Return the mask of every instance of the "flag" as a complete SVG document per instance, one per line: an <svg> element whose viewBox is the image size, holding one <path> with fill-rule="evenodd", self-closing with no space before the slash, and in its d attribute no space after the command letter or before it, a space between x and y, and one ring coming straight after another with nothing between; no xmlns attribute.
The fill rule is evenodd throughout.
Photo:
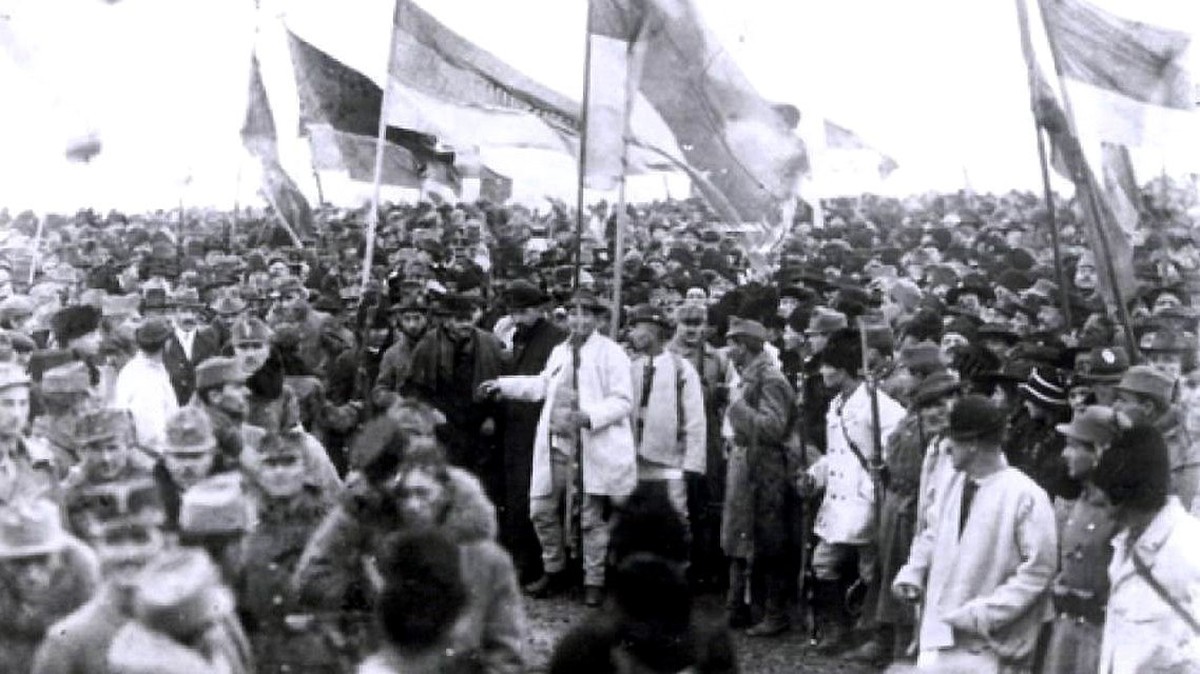
<svg viewBox="0 0 1200 674"><path fill-rule="evenodd" d="M634 16L611 11L605 3L592 1L589 6L586 110L583 116L586 139L584 162L586 184L593 189L606 190L614 189L626 173L631 112L637 95L644 60L647 33L650 23L644 13Z"/></svg>
<svg viewBox="0 0 1200 674"><path fill-rule="evenodd" d="M690 176L704 178L695 185L710 203L724 203L723 217L739 223L768 221L779 222L779 205L794 195L801 175L808 169L804 146L783 115L757 93L733 59L703 22L693 0L591 0L589 19L593 35L630 44L628 49L643 49L644 55L626 62L640 67L637 90L663 119L681 148ZM628 68L624 78L620 77L620 45L609 43L610 66L605 71L616 81L592 81L587 91L617 91L617 100L604 99L610 114L628 85ZM636 112L636 99L630 104Z"/></svg>
<svg viewBox="0 0 1200 674"><path fill-rule="evenodd" d="M869 144L855 132L826 119L824 124L826 160L844 155L843 161L851 166L847 170L866 173L865 169L873 170L880 179L885 179L900 166L897 161Z"/></svg>
<svg viewBox="0 0 1200 674"><path fill-rule="evenodd" d="M513 183L512 179L486 167L482 167L481 176L480 197L494 204L502 204L512 197Z"/></svg>
<svg viewBox="0 0 1200 674"><path fill-rule="evenodd" d="M1160 146L1199 141L1194 83L1188 66L1191 60L1191 34L1165 25L1156 25L1113 14L1087 0L1040 0L1045 33L1069 102L1068 107L1086 159L1096 171L1102 163L1101 141L1128 146ZM1190 2L1166 3L1176 15L1174 25L1189 25Z"/></svg>
<svg viewBox="0 0 1200 674"><path fill-rule="evenodd" d="M276 129L256 54L252 55L247 110L240 133L243 144L249 153L259 159L262 169L264 194L272 205L288 224L296 235L302 237L313 236L315 232L311 207L296 184L284 170L279 161Z"/></svg>
<svg viewBox="0 0 1200 674"><path fill-rule="evenodd" d="M325 160L341 158L343 166L355 180L373 181L375 147L383 101L383 90L369 78L332 57L289 31L288 35L300 99L300 116L302 125L309 134L315 152ZM454 167L455 152L441 144L435 135L421 131L390 126L385 130L385 183L411 187L420 185L423 180L430 179L457 189L460 177ZM340 168L328 165L317 163L321 168ZM364 159L369 170L363 174Z"/></svg>

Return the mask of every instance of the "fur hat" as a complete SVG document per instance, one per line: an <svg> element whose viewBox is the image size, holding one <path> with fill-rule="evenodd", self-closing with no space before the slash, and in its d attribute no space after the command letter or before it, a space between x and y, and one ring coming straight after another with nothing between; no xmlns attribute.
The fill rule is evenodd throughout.
<svg viewBox="0 0 1200 674"><path fill-rule="evenodd" d="M820 354L820 360L821 364L855 374L860 373L863 367L861 338L858 331L850 328L843 328L832 333L825 348Z"/></svg>
<svg viewBox="0 0 1200 674"><path fill-rule="evenodd" d="M1148 424L1139 424L1119 432L1107 450L1102 455L1092 476L1093 483L1107 495L1110 501L1117 506L1130 506L1140 509L1153 509L1161 507L1166 501L1170 488L1170 460L1168 448L1159 430Z"/></svg>
<svg viewBox="0 0 1200 674"><path fill-rule="evenodd" d="M91 305L73 305L64 308L55 313L51 321L52 330L56 339L60 346L66 346L70 341L86 335L99 329L102 315L100 310Z"/></svg>

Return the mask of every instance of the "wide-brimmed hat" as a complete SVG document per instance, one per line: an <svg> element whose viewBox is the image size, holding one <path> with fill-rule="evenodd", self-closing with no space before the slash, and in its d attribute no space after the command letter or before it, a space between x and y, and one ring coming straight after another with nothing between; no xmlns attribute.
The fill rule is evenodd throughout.
<svg viewBox="0 0 1200 674"><path fill-rule="evenodd" d="M1136 365L1129 368L1124 374L1115 388L1119 391L1123 391L1152 398L1163 407L1169 405L1173 397L1175 389L1175 381L1170 377L1152 366L1146 365Z"/></svg>
<svg viewBox="0 0 1200 674"><path fill-rule="evenodd" d="M806 334L828 334L848 327L848 319L844 313L825 307L818 307L811 315L808 326L805 331Z"/></svg>
<svg viewBox="0 0 1200 674"><path fill-rule="evenodd" d="M270 343L272 332L265 322L256 316L242 316L232 326L230 332L230 341L234 344L245 342L257 342Z"/></svg>
<svg viewBox="0 0 1200 674"><path fill-rule="evenodd" d="M1111 407L1099 405L1090 405L1080 412L1074 415L1069 423L1055 424L1056 431L1064 436L1097 446L1106 446L1112 441L1118 430L1115 412Z"/></svg>
<svg viewBox="0 0 1200 674"><path fill-rule="evenodd" d="M188 638L230 615L234 609L234 599L230 592L222 583L219 570L206 552L195 548L180 547L168 550L151 561L140 573L135 595L134 612L140 621L174 638Z"/></svg>
<svg viewBox="0 0 1200 674"><path fill-rule="evenodd" d="M1144 334L1139 341L1139 350L1145 353L1170 353L1183 354L1195 350L1197 346L1195 335L1169 330L1157 330Z"/></svg>
<svg viewBox="0 0 1200 674"><path fill-rule="evenodd" d="M931 373L946 367L946 363L938 345L930 341L923 341L903 347L900 352L900 363L912 373L922 375Z"/></svg>
<svg viewBox="0 0 1200 674"><path fill-rule="evenodd" d="M72 340L81 337L99 329L102 316L101 311L92 305L72 305L59 310L51 320L51 326L55 336L62 347Z"/></svg>
<svg viewBox="0 0 1200 674"><path fill-rule="evenodd" d="M480 297L461 293L448 293L437 300L435 305L434 312L439 315L450 316L469 317L480 307Z"/></svg>
<svg viewBox="0 0 1200 674"><path fill-rule="evenodd" d="M947 432L949 439L957 441L969 441L997 433L1004 429L1007 419L1005 412L1001 407L984 396L974 394L958 399L950 411Z"/></svg>
<svg viewBox="0 0 1200 674"><path fill-rule="evenodd" d="M230 383L244 383L248 377L241 366L239 361L234 358L217 356L206 359L196 366L195 375L196 390L201 390Z"/></svg>
<svg viewBox="0 0 1200 674"><path fill-rule="evenodd" d="M194 407L183 407L167 419L164 448L165 452L177 452L186 453L210 451L216 447L216 442L208 416L204 411Z"/></svg>
<svg viewBox="0 0 1200 674"><path fill-rule="evenodd" d="M68 537L61 524L62 516L57 505L47 499L37 499L28 501L19 501L0 508L0 559L9 559L31 557L49 554L62 549L68 541Z"/></svg>

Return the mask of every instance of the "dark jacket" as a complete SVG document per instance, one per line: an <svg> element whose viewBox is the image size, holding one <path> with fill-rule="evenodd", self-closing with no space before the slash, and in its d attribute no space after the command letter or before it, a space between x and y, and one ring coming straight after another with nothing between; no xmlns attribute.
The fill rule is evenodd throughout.
<svg viewBox="0 0 1200 674"><path fill-rule="evenodd" d="M193 340L192 357L188 358L177 336L173 333L164 345L163 362L180 406L188 405L195 391L195 367L208 358L220 355L221 344L219 336L208 328L200 327L195 332Z"/></svg>

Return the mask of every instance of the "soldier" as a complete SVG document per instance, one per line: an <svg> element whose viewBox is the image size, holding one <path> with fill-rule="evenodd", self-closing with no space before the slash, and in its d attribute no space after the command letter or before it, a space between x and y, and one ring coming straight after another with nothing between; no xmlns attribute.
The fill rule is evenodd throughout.
<svg viewBox="0 0 1200 674"><path fill-rule="evenodd" d="M213 473L217 450L217 442L213 435L212 428L204 412L194 407L185 407L177 412L168 420L164 448L161 456L154 466L152 474L159 488L165 515L164 529L175 532L178 527L180 507L184 492Z"/></svg>
<svg viewBox="0 0 1200 674"><path fill-rule="evenodd" d="M204 308L195 289L183 288L173 298L174 313L171 319L172 333L165 342L163 350L163 362L168 372L179 406L189 404L195 391L195 368L201 362L220 353L220 339L216 333L201 325L200 313Z"/></svg>
<svg viewBox="0 0 1200 674"><path fill-rule="evenodd" d="M828 343L830 335L847 327L848 319L840 312L823 307L818 307L811 316L805 332L808 349L808 355L802 366L803 380L794 384L799 394L803 425L802 431L806 433L806 440L824 454L827 445L826 430L826 414L829 404L836 393L827 388L819 372L822 353Z"/></svg>
<svg viewBox="0 0 1200 674"><path fill-rule="evenodd" d="M82 461L68 475L63 482L63 501L72 530L81 537L87 537L79 518L86 510L94 487L103 484L150 476L154 463L153 459L133 448L131 425L128 414L121 410L94 410L82 416L75 430L75 444Z"/></svg>
<svg viewBox="0 0 1200 674"><path fill-rule="evenodd" d="M1167 446L1170 459L1170 479L1171 493L1177 496L1189 512L1200 513L1200 445L1193 441L1176 407L1172 405L1176 382L1152 366L1138 365L1130 368L1116 387L1117 399L1113 406L1115 410L1133 422L1152 425L1158 430Z"/></svg>
<svg viewBox="0 0 1200 674"><path fill-rule="evenodd" d="M822 631L820 651L829 655L845 648L849 624L846 595L856 582L869 592L877 581L876 506L876 475L882 455L882 444L888 440L904 416L904 408L882 391L870 391L862 378L862 355L859 332L848 329L831 334L828 346L822 351L820 373L829 390L836 392L826 416L826 436L828 447L826 454L807 470L801 484L803 494L825 491L815 519L814 532L818 538L811 562L814 576L813 601L821 615ZM857 567L857 579L846 573Z"/></svg>
<svg viewBox="0 0 1200 674"><path fill-rule="evenodd" d="M1116 531L1116 523L1111 505L1091 480L1100 458L1110 445L1118 431L1115 415L1112 409L1104 406L1089 406L1073 418L1069 424L1059 424L1056 429L1066 438L1064 458L1069 474L1083 484L1082 494L1070 507L1070 512L1059 528L1060 552L1060 569L1051 588L1056 616L1052 625L1041 670L1049 674L1093 673L1099 670L1100 647L1108 589L1107 569L1112 557L1111 540Z"/></svg>
<svg viewBox="0 0 1200 674"><path fill-rule="evenodd" d="M255 524L244 541L245 557L248 561L243 570L239 592L239 606L246 630L254 647L255 657L261 672L301 671L336 672L338 664L322 633L332 622L333 614L309 615L300 610L295 597L290 591L289 582L309 538L334 504L338 495L330 492L310 477L304 463L304 444L295 437L269 436L261 446L258 464L250 471L249 494L256 516Z"/></svg>
<svg viewBox="0 0 1200 674"><path fill-rule="evenodd" d="M107 655L107 664L113 674L137 674L162 671L163 663L170 663L172 672L191 673L219 672L233 674L250 674L255 671L249 645L235 614L232 593L222 582L218 569L203 551L185 548L166 551L154 559L141 572L134 594L134 618L117 631Z"/></svg>
<svg viewBox="0 0 1200 674"><path fill-rule="evenodd" d="M698 373L703 395L706 446L705 471L701 478L688 481L688 507L693 542L691 559L693 578L719 586L723 585L727 576L727 565L720 547L720 520L725 487L725 450L720 428L730 392L739 380L736 370L722 350L712 348L707 341L707 310L705 306L686 302L675 309L676 330L666 348L688 361Z"/></svg>
<svg viewBox="0 0 1200 674"><path fill-rule="evenodd" d="M27 672L32 665L34 653L50 625L77 609L93 595L99 583L99 567L94 553L84 543L62 530L60 509L48 499L35 498L4 506L0 514L0 614L5 617L0 623L0 660L8 671Z"/></svg>
<svg viewBox="0 0 1200 674"><path fill-rule="evenodd" d="M44 496L50 498L58 498L58 485L54 457L42 444L27 442L22 432L27 424L30 406L30 380L19 366L11 363L0 363L0 504L11 504L23 498Z"/></svg>
<svg viewBox="0 0 1200 674"><path fill-rule="evenodd" d="M628 317L628 339L634 353L631 375L633 390L639 394L632 416L635 443L638 453L638 481L662 484L670 501L685 521L689 520L686 485L706 472L706 421L703 397L699 377L691 363L677 354L664 348L665 339L672 327L661 310L647 304L634 307Z"/></svg>
<svg viewBox="0 0 1200 674"><path fill-rule="evenodd" d="M61 480L82 458L76 453L73 430L79 416L94 404L89 394L88 368L82 363L73 362L49 369L42 376L39 399L42 412L34 418L30 432L30 444L37 445L53 456L56 477Z"/></svg>
<svg viewBox="0 0 1200 674"><path fill-rule="evenodd" d="M99 561L102 583L88 602L50 627L34 658L33 674L110 674L106 656L115 635L133 616L134 591L140 571L166 548L166 541L160 526L163 516L156 486L151 479L136 479L106 483L95 488L97 498L89 500L87 510L79 513L82 528Z"/></svg>
<svg viewBox="0 0 1200 674"><path fill-rule="evenodd" d="M308 293L301 280L292 276L286 276L273 280L272 295L276 300L268 314L268 322L273 325L288 323L294 324L302 338L297 351L305 363L309 372L323 378L327 373L328 357L321 342L331 316L311 308L308 297Z"/></svg>

